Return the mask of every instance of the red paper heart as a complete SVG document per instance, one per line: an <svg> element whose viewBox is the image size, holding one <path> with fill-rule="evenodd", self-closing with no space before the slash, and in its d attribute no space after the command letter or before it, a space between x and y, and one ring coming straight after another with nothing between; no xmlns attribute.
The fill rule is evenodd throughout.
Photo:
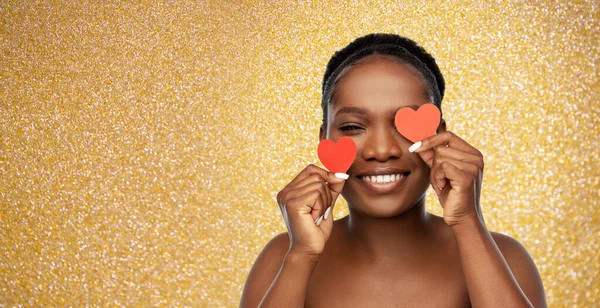
<svg viewBox="0 0 600 308"><path fill-rule="evenodd" d="M331 172L338 172L345 173L355 160L357 152L355 143L351 137L341 137L337 142L337 143L331 140L325 139L320 142L318 146L318 156L323 165Z"/></svg>
<svg viewBox="0 0 600 308"><path fill-rule="evenodd" d="M427 103L419 107L417 111L414 110L410 107L405 107L398 110L395 116L395 122L396 128L399 132L401 134L412 142L417 142L434 135L440 123L441 112L434 104Z"/></svg>

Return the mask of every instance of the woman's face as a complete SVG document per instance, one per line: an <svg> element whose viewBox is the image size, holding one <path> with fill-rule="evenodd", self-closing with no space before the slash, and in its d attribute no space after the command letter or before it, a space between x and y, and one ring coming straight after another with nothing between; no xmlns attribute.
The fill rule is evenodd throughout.
<svg viewBox="0 0 600 308"><path fill-rule="evenodd" d="M394 119L397 110L408 106L416 109L420 106L429 102L422 80L414 71L386 56L374 55L367 58L347 72L337 85L334 102L329 103L326 132L321 131L321 138L336 140L344 136L349 136L355 141L357 148L357 157L348 171L349 176L342 193L351 209L364 215L381 218L397 216L409 210L418 202L422 200L429 185L429 177L430 169L416 153L408 153L408 147L413 143L401 136L395 128Z"/></svg>

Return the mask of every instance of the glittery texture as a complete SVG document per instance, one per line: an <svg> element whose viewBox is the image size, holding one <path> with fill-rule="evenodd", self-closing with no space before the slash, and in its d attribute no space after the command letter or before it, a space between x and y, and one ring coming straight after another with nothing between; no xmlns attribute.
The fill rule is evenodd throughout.
<svg viewBox="0 0 600 308"><path fill-rule="evenodd" d="M274 200L276 193L308 163L315 163L320 121L320 82L329 56L355 38L370 32L396 32L415 39L437 58L448 85L443 106L449 128L485 153L486 165L482 203L489 229L514 236L526 246L539 267L551 307L591 307L600 305L600 239L599 82L598 77L600 29L598 1L521 1L486 4L455 1L378 2L242 1L10 1L0 5L0 306L173 306L236 307L248 270L267 240L286 229ZM428 208L439 215L442 211L429 194ZM348 211L339 205L333 214L339 218Z"/></svg>

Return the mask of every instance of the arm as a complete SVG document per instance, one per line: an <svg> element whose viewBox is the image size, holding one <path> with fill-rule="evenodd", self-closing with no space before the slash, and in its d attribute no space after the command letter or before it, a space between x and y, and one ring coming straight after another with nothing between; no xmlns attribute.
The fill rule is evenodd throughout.
<svg viewBox="0 0 600 308"><path fill-rule="evenodd" d="M431 167L430 181L444 210L443 215L444 221L452 229L458 246L468 291L472 305L476 307L546 307L543 288L539 274L527 251L516 241L509 237L498 235L494 237L486 228L479 203L484 165L482 153L451 132L444 131L410 147L413 151L417 152L427 165Z"/></svg>
<svg viewBox="0 0 600 308"><path fill-rule="evenodd" d="M267 245L256 261L248 277L239 307L303 307L308 287L308 283L333 228L333 215L329 215L333 206L345 183L344 179L337 178L334 174L316 166L310 164L276 196L289 232L277 236Z"/></svg>
<svg viewBox="0 0 600 308"><path fill-rule="evenodd" d="M309 280L312 273L317 263L316 259L307 257L292 252L288 252L289 240L287 233L283 233L274 238L265 248L259 256L250 272L243 291L240 307L303 307Z"/></svg>
<svg viewBox="0 0 600 308"><path fill-rule="evenodd" d="M461 262L469 294L473 307L547 307L541 278L533 261L523 246L515 240L507 236L490 233L485 226L479 219L473 219L452 226L458 246L461 258Z"/></svg>

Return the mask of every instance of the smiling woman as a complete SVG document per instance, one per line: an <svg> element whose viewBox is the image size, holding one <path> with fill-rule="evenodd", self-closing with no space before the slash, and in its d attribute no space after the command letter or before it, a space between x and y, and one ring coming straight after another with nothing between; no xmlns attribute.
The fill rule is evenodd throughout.
<svg viewBox="0 0 600 308"><path fill-rule="evenodd" d="M543 287L535 264L523 246L514 239L488 230L481 212L479 202L484 164L481 153L462 139L447 130L443 117L435 135L413 144L395 129L395 112L404 107L417 108L425 104L433 104L440 109L444 91L444 80L433 58L413 41L392 34L373 34L358 39L334 55L328 64L323 83L323 123L319 138L335 140L348 136L356 142L357 155L349 170L347 180L338 178L332 173L313 165L306 166L277 196L289 232L277 236L264 248L249 274L241 301L241 307L356 307L393 306L428 307L542 307L546 306ZM444 210L442 218L429 213L425 210L425 192L431 184ZM331 210L340 193L347 201L350 215L334 221ZM315 218L322 216L322 223L315 225Z"/></svg>

